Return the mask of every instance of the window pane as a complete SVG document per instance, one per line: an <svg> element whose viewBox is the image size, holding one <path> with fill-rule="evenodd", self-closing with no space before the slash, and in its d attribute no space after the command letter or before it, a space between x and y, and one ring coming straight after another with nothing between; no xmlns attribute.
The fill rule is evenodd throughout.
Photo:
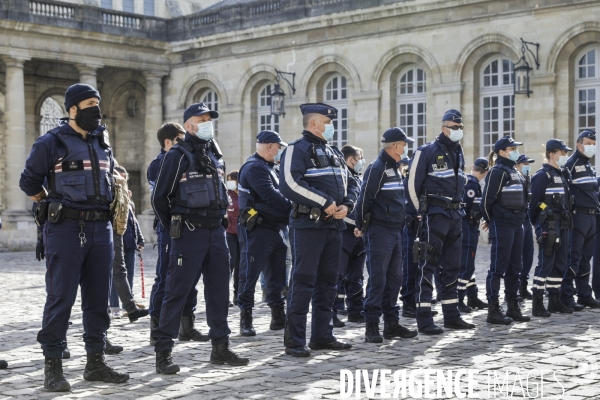
<svg viewBox="0 0 600 400"><path fill-rule="evenodd" d="M144 15L150 16L154 16L155 14L155 7L154 0L144 0Z"/></svg>
<svg viewBox="0 0 600 400"><path fill-rule="evenodd" d="M134 0L123 0L123 11L126 12L130 13L134 13Z"/></svg>
<svg viewBox="0 0 600 400"><path fill-rule="evenodd" d="M101 7L104 8L111 9L113 8L112 1L113 0L101 0Z"/></svg>

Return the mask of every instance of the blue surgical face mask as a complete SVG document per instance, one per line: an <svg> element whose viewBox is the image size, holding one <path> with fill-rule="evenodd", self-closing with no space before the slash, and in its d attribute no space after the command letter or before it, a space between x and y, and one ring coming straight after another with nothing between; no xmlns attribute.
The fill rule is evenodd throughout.
<svg viewBox="0 0 600 400"><path fill-rule="evenodd" d="M559 167L563 167L565 166L567 161L568 161L568 156L566 155L562 156L561 155L557 161L557 163Z"/></svg>
<svg viewBox="0 0 600 400"><path fill-rule="evenodd" d="M275 163L279 162L282 154L285 148L283 147L282 147L278 149L278 153L274 156L274 161Z"/></svg>
<svg viewBox="0 0 600 400"><path fill-rule="evenodd" d="M518 151L519 150L514 150L510 152L509 153L509 159L515 162L517 161L520 155Z"/></svg>
<svg viewBox="0 0 600 400"><path fill-rule="evenodd" d="M196 125L198 129L197 133L196 131L196 136L200 139L207 141L213 138L213 126L212 121L206 121L208 122L203 122Z"/></svg>
<svg viewBox="0 0 600 400"><path fill-rule="evenodd" d="M363 169L366 162L364 159L359 159L356 164L353 169L354 169L355 172L360 173Z"/></svg>
<svg viewBox="0 0 600 400"><path fill-rule="evenodd" d="M461 140L463 136L463 131L462 129L458 129L456 130L451 130L449 137L449 139L453 141L453 142L457 142Z"/></svg>
<svg viewBox="0 0 600 400"><path fill-rule="evenodd" d="M595 155L596 151L596 145L584 145L584 151L583 153L586 157L591 158Z"/></svg>
<svg viewBox="0 0 600 400"><path fill-rule="evenodd" d="M401 155L401 160L404 160L409 158L406 151Z"/></svg>
<svg viewBox="0 0 600 400"><path fill-rule="evenodd" d="M522 168L522 174L526 176L530 174L530 166L528 165L524 165Z"/></svg>
<svg viewBox="0 0 600 400"><path fill-rule="evenodd" d="M330 142L333 138L335 133L335 129L333 125L334 124L324 124L325 129L323 133L324 139L328 142Z"/></svg>

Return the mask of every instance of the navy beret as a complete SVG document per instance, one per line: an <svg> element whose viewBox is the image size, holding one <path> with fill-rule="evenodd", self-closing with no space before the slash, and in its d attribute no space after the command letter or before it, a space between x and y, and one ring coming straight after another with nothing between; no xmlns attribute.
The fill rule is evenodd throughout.
<svg viewBox="0 0 600 400"><path fill-rule="evenodd" d="M72 85L66 90L65 95L65 100L64 104L67 111L73 106L78 104L80 102L90 98L96 98L101 99L99 92L93 87L86 84L79 83Z"/></svg>
<svg viewBox="0 0 600 400"><path fill-rule="evenodd" d="M516 163L518 164L525 163L531 163L535 162L535 160L528 158L525 154L521 154L523 155L520 155Z"/></svg>
<svg viewBox="0 0 600 400"><path fill-rule="evenodd" d="M504 150L508 147L520 146L524 143L514 141L511 136L505 136L501 138L494 144L494 151L497 152L500 150Z"/></svg>
<svg viewBox="0 0 600 400"><path fill-rule="evenodd" d="M414 143L413 139L406 136L406 135L402 129L397 127L391 127L385 131L381 139L381 143L392 143L402 141L409 143Z"/></svg>
<svg viewBox="0 0 600 400"><path fill-rule="evenodd" d="M265 130L260 132L257 136L257 143L278 143L283 146L287 146L287 143L286 143L282 141L280 136L277 132L269 130Z"/></svg>
<svg viewBox="0 0 600 400"><path fill-rule="evenodd" d="M184 112L183 117L183 121L186 122L190 118L194 116L199 116L208 113L210 113L211 118L214 119L218 118L219 115L218 112L210 110L206 104L202 102L196 103L189 106Z"/></svg>
<svg viewBox="0 0 600 400"><path fill-rule="evenodd" d="M550 139L546 144L546 150L559 150L572 151L572 149L566 146L565 142L563 140L555 139Z"/></svg>
<svg viewBox="0 0 600 400"><path fill-rule="evenodd" d="M474 165L483 169L488 170L488 159L487 159L483 157L480 157L475 160Z"/></svg>
<svg viewBox="0 0 600 400"><path fill-rule="evenodd" d="M337 114L338 110L331 106L324 103L308 103L300 105L300 109L303 115L314 113L317 113L328 117L331 119L337 118Z"/></svg>
<svg viewBox="0 0 600 400"><path fill-rule="evenodd" d="M588 138L595 141L596 139L596 134L595 130L591 129L585 129L579 134L578 139L587 138Z"/></svg>
<svg viewBox="0 0 600 400"><path fill-rule="evenodd" d="M447 111L446 111L443 116L442 118L442 122L447 121L449 121L457 123L462 123L462 115L459 110L451 109Z"/></svg>

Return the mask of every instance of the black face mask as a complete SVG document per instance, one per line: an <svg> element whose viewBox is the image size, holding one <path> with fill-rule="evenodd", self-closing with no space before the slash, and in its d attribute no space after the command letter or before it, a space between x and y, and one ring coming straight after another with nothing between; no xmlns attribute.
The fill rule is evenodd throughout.
<svg viewBox="0 0 600 400"><path fill-rule="evenodd" d="M94 106L82 109L77 106L77 112L74 120L78 126L87 131L92 131L96 129L100 124L102 116L101 115L101 111L99 106Z"/></svg>

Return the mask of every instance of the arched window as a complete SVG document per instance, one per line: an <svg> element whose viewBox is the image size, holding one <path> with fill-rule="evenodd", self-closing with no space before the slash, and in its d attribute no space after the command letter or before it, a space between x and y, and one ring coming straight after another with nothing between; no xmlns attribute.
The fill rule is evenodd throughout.
<svg viewBox="0 0 600 400"><path fill-rule="evenodd" d="M348 107L347 84L346 78L338 74L335 74L327 80L324 86L324 102L334 107L338 110L337 118L332 121L335 128L334 138L330 144L332 144L340 148L348 143Z"/></svg>
<svg viewBox="0 0 600 400"><path fill-rule="evenodd" d="M409 157L417 147L426 143L426 75L424 70L415 66L411 66L400 74L398 78L396 98L397 104L398 126L403 129L407 136L412 138L416 141L412 145L408 145Z"/></svg>
<svg viewBox="0 0 600 400"><path fill-rule="evenodd" d="M584 49L575 59L575 102L575 140L581 131L590 128L596 130L599 116L599 111L597 105L597 99L600 92L600 44L594 44ZM600 167L600 157L596 156L596 170Z"/></svg>
<svg viewBox="0 0 600 400"><path fill-rule="evenodd" d="M481 155L486 155L493 150L494 144L499 138L508 135L514 136L514 98L513 75L513 64L509 59L499 57L494 59L485 65L481 72L480 99L481 143Z"/></svg>
<svg viewBox="0 0 600 400"><path fill-rule="evenodd" d="M197 92L193 99L194 103L201 102L205 103L209 109L215 111L219 112L218 101L218 95L214 90L210 89L204 89ZM217 140L218 138L218 120L213 120L214 135Z"/></svg>
<svg viewBox="0 0 600 400"><path fill-rule="evenodd" d="M271 93L274 87L272 83L267 83L269 84L264 85L259 92L258 99L257 115L259 132L265 130L271 130L279 132L279 115L271 115Z"/></svg>
<svg viewBox="0 0 600 400"><path fill-rule="evenodd" d="M63 117L65 113L62 108L60 104L56 100L51 97L47 97L42 104L40 111L41 118L39 127L39 131L40 137L46 133L59 125L59 120Z"/></svg>

